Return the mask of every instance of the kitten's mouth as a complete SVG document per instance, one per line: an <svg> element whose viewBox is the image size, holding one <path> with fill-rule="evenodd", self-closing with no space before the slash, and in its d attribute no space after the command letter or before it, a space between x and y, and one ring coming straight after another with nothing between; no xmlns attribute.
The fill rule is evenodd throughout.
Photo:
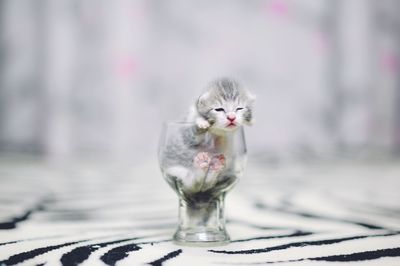
<svg viewBox="0 0 400 266"><path fill-rule="evenodd" d="M225 127L231 128L236 127L236 123L231 122Z"/></svg>

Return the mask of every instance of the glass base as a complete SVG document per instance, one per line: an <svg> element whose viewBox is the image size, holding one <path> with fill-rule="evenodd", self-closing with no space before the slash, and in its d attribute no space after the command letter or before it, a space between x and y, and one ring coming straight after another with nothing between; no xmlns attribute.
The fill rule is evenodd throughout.
<svg viewBox="0 0 400 266"><path fill-rule="evenodd" d="M184 230L178 229L176 233L174 234L173 239L174 243L179 245L190 246L219 246L228 244L230 242L230 238L226 231L218 231L203 229L205 230Z"/></svg>

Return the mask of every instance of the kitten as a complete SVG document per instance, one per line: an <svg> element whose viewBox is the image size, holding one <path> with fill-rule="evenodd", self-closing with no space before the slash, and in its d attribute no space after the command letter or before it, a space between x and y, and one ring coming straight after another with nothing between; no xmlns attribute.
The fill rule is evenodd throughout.
<svg viewBox="0 0 400 266"><path fill-rule="evenodd" d="M191 109L187 120L194 123L201 129L209 130L216 135L223 134L224 131L231 131L244 124L251 125L253 122L252 109L252 105L256 97L240 86L237 82L226 78L213 81L207 89L198 99L195 105Z"/></svg>
<svg viewBox="0 0 400 266"><path fill-rule="evenodd" d="M174 144L167 148L167 152L163 163L168 166L166 171L168 175L176 178L176 181L182 183L184 192L191 194L198 192L203 192L208 190L217 184L217 182L229 161L225 155L229 154L229 146L228 135L236 130L243 125L249 125L253 124L252 105L256 97L245 89L240 86L237 82L227 78L223 78L211 82L204 93L198 98L196 102L191 108L186 120L186 122L193 123L193 126L184 129L177 138ZM212 153L208 147L213 147Z"/></svg>

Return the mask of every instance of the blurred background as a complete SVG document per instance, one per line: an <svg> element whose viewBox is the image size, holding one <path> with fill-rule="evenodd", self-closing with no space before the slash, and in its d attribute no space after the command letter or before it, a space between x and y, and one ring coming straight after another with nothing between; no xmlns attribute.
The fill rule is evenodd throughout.
<svg viewBox="0 0 400 266"><path fill-rule="evenodd" d="M0 0L0 155L30 155L51 158L105 157L135 162L155 157L162 121L181 118L207 83L216 77L227 76L237 79L257 95L255 110L256 124L246 130L248 147L252 155L271 160L337 157L395 157L400 155L400 19L400 1L392 0L263 0L243 1L221 0L217 1L159 0L56 0Z"/></svg>

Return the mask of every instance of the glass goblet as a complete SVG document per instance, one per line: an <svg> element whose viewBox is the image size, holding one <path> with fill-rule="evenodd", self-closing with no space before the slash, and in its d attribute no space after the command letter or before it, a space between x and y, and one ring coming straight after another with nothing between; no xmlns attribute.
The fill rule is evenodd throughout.
<svg viewBox="0 0 400 266"><path fill-rule="evenodd" d="M161 171L166 181L179 197L179 216L178 227L173 237L176 244L204 246L227 244L230 239L225 227L224 204L226 194L235 184L242 175L246 162L246 146L243 128L239 127L235 129L214 134L206 130L199 129L195 124L183 122L169 122L164 124L160 140L158 154Z"/></svg>

